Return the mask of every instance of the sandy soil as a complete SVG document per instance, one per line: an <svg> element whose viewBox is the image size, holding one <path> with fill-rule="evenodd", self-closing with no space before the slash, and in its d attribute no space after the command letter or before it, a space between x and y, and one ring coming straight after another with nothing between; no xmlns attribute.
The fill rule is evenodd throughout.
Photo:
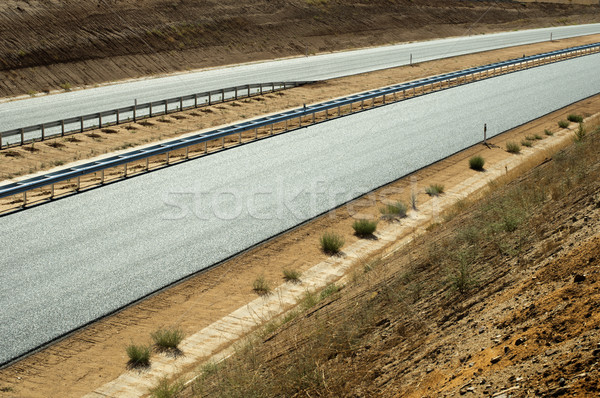
<svg viewBox="0 0 600 398"><path fill-rule="evenodd" d="M198 276L83 330L45 350L0 371L1 396L36 397L58 396L71 397L79 396L113 379L125 370L127 360L124 348L131 342L146 343L150 341L149 334L160 326L179 326L188 334L197 331L256 297L251 283L261 274L273 285L282 283L282 269L304 270L327 257L319 249L318 240L323 230L331 230L342 234L349 245L359 239L349 232L356 213L378 217L381 200L375 206L367 200L359 199L350 208L337 210L334 216L325 216L283 236L277 238L211 271ZM419 186L418 203L427 206L428 197L422 189L432 183L443 183L447 188L457 184L474 172L466 167L467 158L480 152L490 164L510 156L504 149L506 140L519 141L526 135L535 133L544 136L544 129L557 130L557 121L570 113L589 115L600 110L600 97L595 97L556 112L491 140L492 147L476 146L421 171L416 174ZM381 198L408 201L410 178L404 178L379 191Z"/></svg>
<svg viewBox="0 0 600 398"><path fill-rule="evenodd" d="M568 4L546 4L481 1L410 0L365 0L359 1L339 0L245 1L242 6L234 0L200 2L192 0L101 0L95 1L73 0L8 0L0 3L0 97L42 93L124 79L277 57L292 56L424 39L518 29L596 22L600 20L600 7Z"/></svg>
<svg viewBox="0 0 600 398"><path fill-rule="evenodd" d="M417 65L390 69L344 78L337 79L267 95L174 114L169 116L150 119L143 123L130 123L62 138L58 138L21 147L0 150L0 180L10 179L108 153L175 137L191 132L283 110L375 88L451 71L513 58L527 54L541 53L558 49L600 41L600 34L583 37L511 48L423 63ZM21 200L16 198L9 201Z"/></svg>

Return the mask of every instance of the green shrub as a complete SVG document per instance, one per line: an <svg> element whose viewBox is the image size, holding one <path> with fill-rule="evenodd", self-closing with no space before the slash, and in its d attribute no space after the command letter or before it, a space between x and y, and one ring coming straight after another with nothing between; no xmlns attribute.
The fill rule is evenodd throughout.
<svg viewBox="0 0 600 398"><path fill-rule="evenodd" d="M184 334L182 330L175 328L161 328L151 334L151 338L156 346L163 350L173 349L177 349L178 345L184 339Z"/></svg>
<svg viewBox="0 0 600 398"><path fill-rule="evenodd" d="M425 190L428 195L433 196L437 196L443 193L444 193L444 186L440 184L433 184L428 187Z"/></svg>
<svg viewBox="0 0 600 398"><path fill-rule="evenodd" d="M533 137L536 140L541 140L544 138L538 134L534 134Z"/></svg>
<svg viewBox="0 0 600 398"><path fill-rule="evenodd" d="M510 141L506 143L506 148L507 152L516 154L520 153L521 149L521 147L518 143L511 141Z"/></svg>
<svg viewBox="0 0 600 398"><path fill-rule="evenodd" d="M372 221L365 219L355 220L352 226L357 236L362 237L368 236L372 235L375 231L377 227L377 221Z"/></svg>
<svg viewBox="0 0 600 398"><path fill-rule="evenodd" d="M330 254L337 254L345 243L342 237L332 232L326 232L321 236L320 241L321 247L324 252Z"/></svg>
<svg viewBox="0 0 600 398"><path fill-rule="evenodd" d="M469 159L469 165L471 169L478 171L483 171L485 162L484 158L478 155L474 156Z"/></svg>
<svg viewBox="0 0 600 398"><path fill-rule="evenodd" d="M268 295L271 291L271 287L270 286L263 275L260 275L253 283L253 290L258 294L262 296Z"/></svg>
<svg viewBox="0 0 600 398"><path fill-rule="evenodd" d="M547 129L544 130L545 135L549 136L553 136L554 134L553 132Z"/></svg>
<svg viewBox="0 0 600 398"><path fill-rule="evenodd" d="M292 270L284 269L283 272L283 277L285 281L294 283L298 283L300 282L301 272L300 272L296 270Z"/></svg>
<svg viewBox="0 0 600 398"><path fill-rule="evenodd" d="M574 142L580 142L584 140L587 134L587 132L583 124L584 123L579 123L579 125L578 129L574 132L575 136L574 140L576 141Z"/></svg>
<svg viewBox="0 0 600 398"><path fill-rule="evenodd" d="M531 141L526 139L525 139L521 141L521 145L527 147L532 147L533 145Z"/></svg>
<svg viewBox="0 0 600 398"><path fill-rule="evenodd" d="M150 347L142 345L138 345L130 344L126 349L127 354L129 358L128 364L132 367L146 367L150 365L150 358L151 352Z"/></svg>
<svg viewBox="0 0 600 398"><path fill-rule="evenodd" d="M163 378L159 380L157 385L149 390L151 398L175 398L179 396L183 389L183 383L178 383L170 384L167 378Z"/></svg>
<svg viewBox="0 0 600 398"><path fill-rule="evenodd" d="M386 217L398 217L402 218L407 216L407 206L403 203L399 201L392 204L388 204L379 210Z"/></svg>
<svg viewBox="0 0 600 398"><path fill-rule="evenodd" d="M565 120L561 120L558 122L558 126L561 128L567 128L569 126L569 122Z"/></svg>
<svg viewBox="0 0 600 398"><path fill-rule="evenodd" d="M569 114L567 118L568 121L577 123L581 123L583 122L583 118L582 116L573 114Z"/></svg>
<svg viewBox="0 0 600 398"><path fill-rule="evenodd" d="M321 291L319 296L320 300L322 300L340 291L341 288L334 283L328 285Z"/></svg>

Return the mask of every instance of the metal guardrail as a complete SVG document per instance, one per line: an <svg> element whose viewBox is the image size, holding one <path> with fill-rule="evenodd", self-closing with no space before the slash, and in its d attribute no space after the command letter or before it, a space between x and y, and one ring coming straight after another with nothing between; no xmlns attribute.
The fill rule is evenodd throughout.
<svg viewBox="0 0 600 398"><path fill-rule="evenodd" d="M146 159L146 167L144 171L149 170L148 158L166 154L166 165L170 163L169 152L186 149L182 160L189 160L189 148L203 143L205 155L208 151L208 142L220 140L223 148L225 147L225 137L239 135L239 143L242 143L242 133L254 131L254 139L258 139L258 128L265 128L266 135L274 135L274 126L278 123L285 126L281 130L286 131L318 122L317 118L327 121L331 116L330 111L334 110L333 117L342 115L342 107L346 107L344 114L365 110L375 106L378 98L381 105L475 81L567 59L600 52L600 43L576 47L467 69L365 92L256 119L169 142L148 147L112 157L9 184L0 187L0 198L23 194L22 207L27 204L27 191L46 186L51 186L49 199L54 198L54 184L74 179L78 180L75 191L80 191L80 176L101 172L100 184L104 184L104 170L123 165L123 178L128 176L127 164ZM386 98L391 95L393 99Z"/></svg>
<svg viewBox="0 0 600 398"><path fill-rule="evenodd" d="M300 81L298 82L275 82L251 84L215 90L155 101L74 117L0 132L0 149L15 145L21 145L28 143L85 131L140 120L151 117L165 115L183 110L201 107L223 102L231 101L300 86L306 84L313 83L308 81Z"/></svg>

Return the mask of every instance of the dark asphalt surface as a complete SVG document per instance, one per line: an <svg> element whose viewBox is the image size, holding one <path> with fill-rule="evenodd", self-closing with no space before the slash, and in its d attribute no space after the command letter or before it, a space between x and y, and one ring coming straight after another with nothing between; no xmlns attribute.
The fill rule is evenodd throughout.
<svg viewBox="0 0 600 398"><path fill-rule="evenodd" d="M487 123L489 137L571 103L600 92L600 55L596 54L482 81L393 104L228 150L0 218L0 234L3 244L0 259L0 364L171 282L208 266L337 205L480 141L483 123Z"/></svg>

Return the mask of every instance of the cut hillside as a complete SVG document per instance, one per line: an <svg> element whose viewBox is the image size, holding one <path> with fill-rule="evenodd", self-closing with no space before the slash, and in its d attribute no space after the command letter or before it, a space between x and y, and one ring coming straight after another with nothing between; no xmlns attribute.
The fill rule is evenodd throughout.
<svg viewBox="0 0 600 398"><path fill-rule="evenodd" d="M134 0L9 0L0 2L0 96L10 96L62 89L154 74L286 56L293 56L390 43L536 27L596 22L600 20L600 6L510 2L419 0L366 0L358 1L336 0L249 1Z"/></svg>
<svg viewBox="0 0 600 398"><path fill-rule="evenodd" d="M391 397L488 396L503 397L556 396L598 396L600 375L600 266L600 132L599 128L513 181L496 182L477 198L458 203L441 224L433 224L426 235L416 236L412 243L383 258L365 260L341 288L330 287L320 294L308 294L298 309L268 325L260 335L239 346L235 355L220 363L205 365L197 378L183 393L183 397L276 397L300 396Z"/></svg>

